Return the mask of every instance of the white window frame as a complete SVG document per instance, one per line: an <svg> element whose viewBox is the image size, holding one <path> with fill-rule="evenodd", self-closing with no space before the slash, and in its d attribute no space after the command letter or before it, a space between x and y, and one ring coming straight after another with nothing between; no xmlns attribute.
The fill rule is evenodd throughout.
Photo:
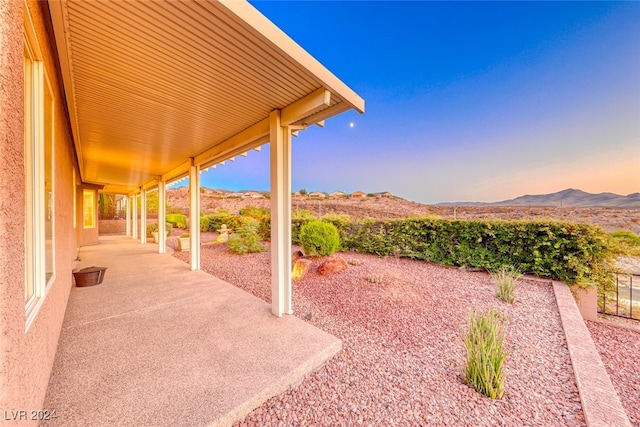
<svg viewBox="0 0 640 427"><path fill-rule="evenodd" d="M54 154L55 150L54 139L55 132L54 125L54 98L50 82L45 72L42 53L37 39L35 29L26 3L24 9L24 45L32 64L30 68L23 71L31 73L31 87L29 99L25 99L25 110L30 109L29 121L25 124L25 193L26 198L25 209L25 289L31 289L33 293L27 300L25 291L25 331L28 331L44 301L46 295L55 279L55 211ZM50 165L51 179L51 194L46 194L45 181L45 164L46 124L50 125L51 151ZM45 222L47 214L51 216L51 275L47 280L46 256L46 237ZM51 198L51 209L48 213L45 197ZM47 93L50 97L50 105L45 106ZM51 116L47 122L47 114Z"/></svg>

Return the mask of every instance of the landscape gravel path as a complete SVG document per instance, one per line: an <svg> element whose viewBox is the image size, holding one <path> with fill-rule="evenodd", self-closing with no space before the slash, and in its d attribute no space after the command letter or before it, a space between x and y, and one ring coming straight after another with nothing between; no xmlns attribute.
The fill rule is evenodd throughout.
<svg viewBox="0 0 640 427"><path fill-rule="evenodd" d="M498 301L494 296L492 280L488 274L438 266L423 262L353 253L335 254L349 262L349 269L331 276L320 276L316 270L320 260L314 260L312 268L304 278L294 283L294 314L340 338L344 349L325 365L298 385L269 400L246 417L238 426L331 425L581 426L585 424L578 393L551 285L547 282L522 280L513 305ZM505 326L506 346L510 353L505 365L506 377L505 395L500 401L481 396L463 382L461 373L465 361L461 330L465 327L468 311L495 307L509 319ZM202 254L202 269L270 302L270 256L268 252L240 256L230 253L225 245L204 244ZM175 257L188 261L188 254L176 252Z"/></svg>

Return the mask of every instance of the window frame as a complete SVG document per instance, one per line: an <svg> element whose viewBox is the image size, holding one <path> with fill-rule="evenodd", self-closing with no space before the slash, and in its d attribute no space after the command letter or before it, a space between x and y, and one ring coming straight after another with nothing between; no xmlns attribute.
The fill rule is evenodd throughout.
<svg viewBox="0 0 640 427"><path fill-rule="evenodd" d="M54 160L55 146L55 98L52 87L44 66L42 53L28 8L25 4L23 33L24 53L24 150L25 184L25 302L25 332L29 330L48 292L56 277L55 236L55 164ZM50 226L47 234L47 216L49 216ZM49 192L45 180L49 180ZM47 247L47 235L50 241Z"/></svg>

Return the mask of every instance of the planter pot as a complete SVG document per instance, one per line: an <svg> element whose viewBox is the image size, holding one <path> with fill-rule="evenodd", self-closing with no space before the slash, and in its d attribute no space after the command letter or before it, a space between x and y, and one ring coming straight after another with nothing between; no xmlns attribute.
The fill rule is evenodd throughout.
<svg viewBox="0 0 640 427"><path fill-rule="evenodd" d="M190 249L190 238L188 237L178 237L178 247L179 251L189 251Z"/></svg>
<svg viewBox="0 0 640 427"><path fill-rule="evenodd" d="M86 287L101 284L104 278L106 267L88 267L78 271L72 272L77 287Z"/></svg>

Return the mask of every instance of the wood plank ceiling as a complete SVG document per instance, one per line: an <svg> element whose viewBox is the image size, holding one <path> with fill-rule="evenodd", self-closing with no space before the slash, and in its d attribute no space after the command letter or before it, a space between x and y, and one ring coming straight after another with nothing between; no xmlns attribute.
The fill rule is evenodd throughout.
<svg viewBox="0 0 640 427"><path fill-rule="evenodd" d="M317 121L353 108L363 113L365 104L361 98L250 5L241 1L120 1L49 0L50 8L83 182L106 185L105 191L128 192L175 168L266 118L273 109L283 109L320 88L331 91L330 105L324 112L316 112L310 120ZM298 124L313 124L301 119Z"/></svg>

